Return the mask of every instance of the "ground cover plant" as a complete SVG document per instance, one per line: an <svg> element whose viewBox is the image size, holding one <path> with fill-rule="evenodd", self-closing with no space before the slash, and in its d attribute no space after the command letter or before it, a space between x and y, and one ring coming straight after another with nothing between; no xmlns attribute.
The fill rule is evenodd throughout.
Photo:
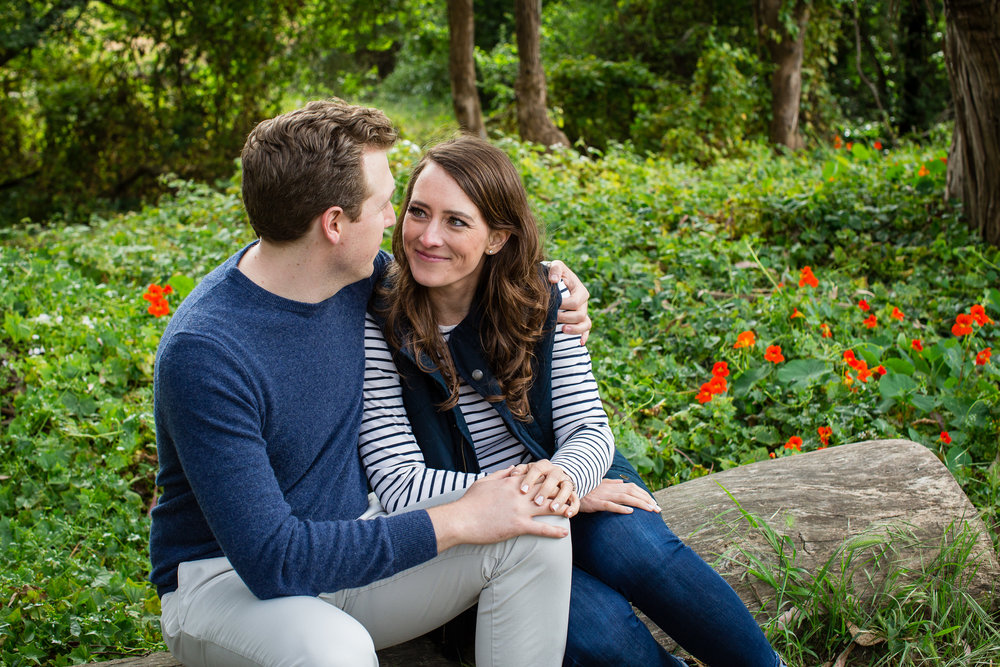
<svg viewBox="0 0 1000 667"><path fill-rule="evenodd" d="M1000 350L1000 250L982 245L966 231L956 206L942 200L944 143L891 146L830 137L828 145L810 153L776 157L769 148L749 146L748 156L698 168L612 144L604 153L543 152L509 139L499 140L523 172L551 256L565 260L585 279L592 293L594 367L620 446L655 488L724 468L865 439L905 436L937 452L981 511L996 542L1000 490L1000 372L993 352ZM174 180L171 196L136 213L61 228L25 227L0 231L0 380L3 427L0 452L0 664L72 664L161 648L156 623L158 601L146 578L148 514L156 495L150 384L156 343L172 311L207 271L252 237L235 191ZM930 624L928 649L888 641L851 656L855 664L916 664L963 641L975 648L996 629L996 617L985 611L955 630L949 614ZM833 660L841 627L822 614L804 615L813 628L774 636L787 644L807 635L790 653L803 665ZM421 149L405 140L393 151L393 166L401 181Z"/></svg>

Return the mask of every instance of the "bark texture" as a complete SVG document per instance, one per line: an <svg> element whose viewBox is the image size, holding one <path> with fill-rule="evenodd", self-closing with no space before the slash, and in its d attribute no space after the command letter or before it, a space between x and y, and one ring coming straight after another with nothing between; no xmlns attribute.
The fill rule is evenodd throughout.
<svg viewBox="0 0 1000 667"><path fill-rule="evenodd" d="M802 82L801 78L805 33L809 18L809 4L804 0L796 0L791 12L792 23L798 28L793 35L789 32L782 19L782 5L784 0L754 0L753 8L758 36L767 48L775 68L772 77L772 117L769 129L770 140L794 150L802 148L804 143L798 129L799 110L801 98Z"/></svg>
<svg viewBox="0 0 1000 667"><path fill-rule="evenodd" d="M565 134L557 128L548 116L547 109L547 96L545 72L541 62L540 43L541 0L515 0L515 23L519 60L519 72L515 87L519 133L522 140L534 142L549 146L560 144L568 146L569 142Z"/></svg>
<svg viewBox="0 0 1000 667"><path fill-rule="evenodd" d="M917 569L937 556L945 534L966 524L977 535L972 546L972 560L979 566L967 584L967 590L985 600L1000 576L997 556L977 512L945 466L925 446L906 440L879 440L862 442L730 469L655 492L669 528L722 573L752 611L763 610L757 619L763 624L776 616L772 589L747 574L746 562L739 552L757 554L765 563L777 561L760 530L750 528L735 503L790 540L794 548L794 565L813 575L829 562L840 565L845 543L860 536L892 536L892 550L879 548L877 540L853 553L856 567L833 568L832 574L853 579L855 597L865 600L884 579L890 567L901 564ZM447 667L459 664L442 657L427 636L378 652L383 667ZM179 667L168 653L104 664L134 667ZM671 650L675 645L664 633L647 621L655 636ZM787 547L784 555L792 557L792 547Z"/></svg>
<svg viewBox="0 0 1000 667"><path fill-rule="evenodd" d="M970 225L990 244L1000 247L1000 1L945 0L946 30L946 61L955 112L953 140L949 156L946 192L947 196L961 199Z"/></svg>
<svg viewBox="0 0 1000 667"><path fill-rule="evenodd" d="M485 138L486 134L476 83L476 76L474 56L474 21L473 0L448 0L449 40L450 45L449 68L453 107L457 120L462 131Z"/></svg>

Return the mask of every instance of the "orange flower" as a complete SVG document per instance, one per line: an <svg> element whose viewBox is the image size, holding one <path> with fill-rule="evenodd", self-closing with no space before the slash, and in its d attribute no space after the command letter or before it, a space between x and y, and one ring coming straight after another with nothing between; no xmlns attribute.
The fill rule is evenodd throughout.
<svg viewBox="0 0 1000 667"><path fill-rule="evenodd" d="M166 296L174 291L169 285L162 287L154 283L148 286L142 298L150 303L147 309L148 312L155 317L160 317L169 314L170 308Z"/></svg>
<svg viewBox="0 0 1000 667"><path fill-rule="evenodd" d="M841 137L838 135L836 135L833 144L835 149L840 149L842 146L842 141Z"/></svg>
<svg viewBox="0 0 1000 667"><path fill-rule="evenodd" d="M832 333L828 324L822 323L820 326L823 338L832 338Z"/></svg>
<svg viewBox="0 0 1000 667"><path fill-rule="evenodd" d="M874 150L882 150L883 146L881 142L877 140L873 143Z"/></svg>
<svg viewBox="0 0 1000 667"><path fill-rule="evenodd" d="M946 156L944 157L939 158L942 163L946 164L948 163L948 158Z"/></svg>
<svg viewBox="0 0 1000 667"><path fill-rule="evenodd" d="M765 360L769 361L776 364L784 361L785 359L782 353L780 346L772 345L767 348L764 356Z"/></svg>
<svg viewBox="0 0 1000 667"><path fill-rule="evenodd" d="M712 376L725 377L729 376L729 371L727 362L723 361L714 363L712 370Z"/></svg>
<svg viewBox="0 0 1000 667"><path fill-rule="evenodd" d="M881 376L883 376L887 374L887 370L881 364L874 369L874 372Z"/></svg>
<svg viewBox="0 0 1000 667"><path fill-rule="evenodd" d="M930 173L925 164L922 164L917 174L918 177L925 177L929 175Z"/></svg>
<svg viewBox="0 0 1000 667"><path fill-rule="evenodd" d="M696 399L699 403L703 404L708 402L712 400L712 394L703 390L697 394Z"/></svg>
<svg viewBox="0 0 1000 667"><path fill-rule="evenodd" d="M911 344L912 349L918 352L922 352L924 348L923 344L921 339L912 339Z"/></svg>
<svg viewBox="0 0 1000 667"><path fill-rule="evenodd" d="M801 318L805 318L805 316L795 307L794 309L793 307L793 312L790 317L790 319Z"/></svg>
<svg viewBox="0 0 1000 667"><path fill-rule="evenodd" d="M152 302L163 298L164 292L163 288L156 284L150 284L147 288L146 292L142 295L142 299Z"/></svg>
<svg viewBox="0 0 1000 667"><path fill-rule="evenodd" d="M865 299L861 299L858 303L858 307L863 311L867 312L870 310L870 306L866 300Z"/></svg>
<svg viewBox="0 0 1000 667"><path fill-rule="evenodd" d="M851 150L853 146L853 142L847 142L846 146L846 150L850 151Z"/></svg>
<svg viewBox="0 0 1000 667"><path fill-rule="evenodd" d="M862 322L866 327L870 329L874 329L877 325L877 318L875 314L872 314Z"/></svg>
<svg viewBox="0 0 1000 667"><path fill-rule="evenodd" d="M744 331L738 335L737 339L734 345L734 348L746 348L753 347L756 341L755 334L751 331Z"/></svg>
<svg viewBox="0 0 1000 667"><path fill-rule="evenodd" d="M977 365L983 365L987 364L990 360L991 354L991 347L988 347L976 354L975 363Z"/></svg>
<svg viewBox="0 0 1000 667"><path fill-rule="evenodd" d="M788 449L792 449L797 451L801 451L801 447L803 442L800 436L791 436L784 446L784 448Z"/></svg>
<svg viewBox="0 0 1000 667"><path fill-rule="evenodd" d="M899 321L903 321L905 315L897 307L893 307L892 313L891 313L890 317Z"/></svg>
<svg viewBox="0 0 1000 667"><path fill-rule="evenodd" d="M866 362L862 361L858 361L858 363L855 367L857 374L857 378L859 382L866 383L872 376L872 372L868 368Z"/></svg>
<svg viewBox="0 0 1000 667"><path fill-rule="evenodd" d="M946 444L951 444L952 440L948 432L946 431L942 431L938 439Z"/></svg>
<svg viewBox="0 0 1000 667"><path fill-rule="evenodd" d="M843 381L846 386L850 387L854 383L854 379L851 375L849 370L845 370L844 375L844 379Z"/></svg>
<svg viewBox="0 0 1000 667"><path fill-rule="evenodd" d="M149 313L155 317L163 316L169 314L170 308L166 299L157 299L159 300L152 301L147 309Z"/></svg>
<svg viewBox="0 0 1000 667"><path fill-rule="evenodd" d="M727 389L727 383L724 377L718 376L714 376L709 382L702 385L701 391L706 391L712 394L723 394Z"/></svg>
<svg viewBox="0 0 1000 667"><path fill-rule="evenodd" d="M798 284L799 287L803 287L807 285L814 288L818 287L818 281L814 275L810 266L804 266L800 272L800 278Z"/></svg>
<svg viewBox="0 0 1000 667"><path fill-rule="evenodd" d="M773 459L776 458L776 454L773 451L769 453L769 458Z"/></svg>
<svg viewBox="0 0 1000 667"><path fill-rule="evenodd" d="M974 320L972 315L965 314L963 313L956 316L956 321L952 328L953 335L961 337L960 336L971 334L973 331L971 326Z"/></svg>
<svg viewBox="0 0 1000 667"><path fill-rule="evenodd" d="M850 349L846 349L843 354L843 360L849 364L856 361L855 353Z"/></svg>
<svg viewBox="0 0 1000 667"><path fill-rule="evenodd" d="M817 429L818 435L824 447L828 446L829 442L829 439L832 434L832 428L827 426L822 426Z"/></svg>
<svg viewBox="0 0 1000 667"><path fill-rule="evenodd" d="M975 304L970 308L970 314L978 325L983 326L987 324L992 324L994 321L986 315L983 305Z"/></svg>

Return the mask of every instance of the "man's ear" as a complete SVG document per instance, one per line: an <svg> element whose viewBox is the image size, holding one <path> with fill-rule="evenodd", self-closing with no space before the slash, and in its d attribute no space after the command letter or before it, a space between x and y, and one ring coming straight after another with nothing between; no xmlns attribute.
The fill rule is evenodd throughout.
<svg viewBox="0 0 1000 667"><path fill-rule="evenodd" d="M341 234L347 218L342 208L335 206L327 209L321 214L319 223L322 235L332 244L338 244L341 240Z"/></svg>

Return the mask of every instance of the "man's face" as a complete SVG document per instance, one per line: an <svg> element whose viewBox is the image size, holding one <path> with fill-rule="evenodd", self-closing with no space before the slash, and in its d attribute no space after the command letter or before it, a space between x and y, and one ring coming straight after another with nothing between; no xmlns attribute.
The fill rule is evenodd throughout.
<svg viewBox="0 0 1000 667"><path fill-rule="evenodd" d="M395 223L395 214L391 201L395 188L395 182L389 168L386 150L366 150L362 157L362 168L370 195L363 203L357 219L346 223L344 240L352 267L357 270L360 279L371 275L374 259L379 250L384 230Z"/></svg>

